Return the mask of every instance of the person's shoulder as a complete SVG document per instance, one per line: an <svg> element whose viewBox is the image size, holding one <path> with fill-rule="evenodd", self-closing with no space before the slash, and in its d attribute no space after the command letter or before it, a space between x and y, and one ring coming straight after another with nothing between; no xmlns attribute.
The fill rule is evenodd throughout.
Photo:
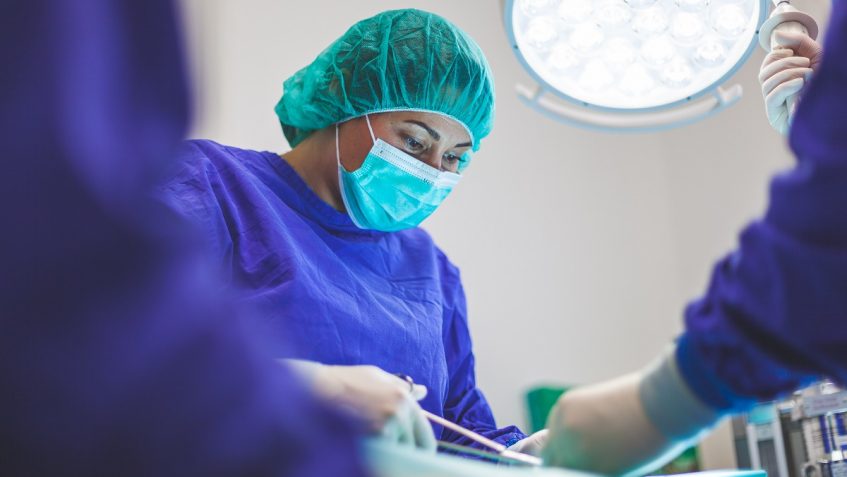
<svg viewBox="0 0 847 477"><path fill-rule="evenodd" d="M461 276L459 268L453 263L447 255L440 247L436 246L436 255L441 268L441 273L445 280L457 284L461 284Z"/></svg>
<svg viewBox="0 0 847 477"><path fill-rule="evenodd" d="M262 158L262 153L253 150L243 149L232 146L224 145L214 141L206 139L194 139L184 141L181 146L178 153L178 162L183 165L188 166L210 166L218 168L241 167L247 162Z"/></svg>
<svg viewBox="0 0 847 477"><path fill-rule="evenodd" d="M208 186L210 182L218 182L224 180L221 178L237 176L245 173L245 165L261 159L261 153L237 148L221 144L211 140L201 139L185 140L177 150L175 160L165 174L160 184L165 187L180 185Z"/></svg>
<svg viewBox="0 0 847 477"><path fill-rule="evenodd" d="M227 155L225 151L225 146L210 140L185 140L178 148L175 159L170 170L168 171L166 183L175 182L184 182L204 175L227 161Z"/></svg>
<svg viewBox="0 0 847 477"><path fill-rule="evenodd" d="M413 228L397 232L406 246L411 246L420 249L429 249L438 263L442 277L450 281L460 282L460 273L458 268L449 258L442 248L436 244L432 236L424 229L420 227Z"/></svg>
<svg viewBox="0 0 847 477"><path fill-rule="evenodd" d="M400 241L404 248L411 248L420 251L428 251L434 254L439 254L440 250L429 233L421 227L415 227L402 230L392 233Z"/></svg>

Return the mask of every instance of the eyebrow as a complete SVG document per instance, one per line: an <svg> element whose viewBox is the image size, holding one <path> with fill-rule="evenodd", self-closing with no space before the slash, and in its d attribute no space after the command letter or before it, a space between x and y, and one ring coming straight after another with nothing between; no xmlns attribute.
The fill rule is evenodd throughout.
<svg viewBox="0 0 847 477"><path fill-rule="evenodd" d="M437 141L441 138L439 133L431 128L427 124L420 121L412 120L407 120L404 122L414 124L421 127L426 130L431 137ZM469 141L464 143L457 144L453 147L468 147L472 145Z"/></svg>

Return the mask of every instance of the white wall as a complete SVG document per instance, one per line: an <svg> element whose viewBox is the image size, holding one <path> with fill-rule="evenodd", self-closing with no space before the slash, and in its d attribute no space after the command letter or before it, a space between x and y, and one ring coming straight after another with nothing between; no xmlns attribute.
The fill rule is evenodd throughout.
<svg viewBox="0 0 847 477"><path fill-rule="evenodd" d="M558 124L524 107L512 92L516 82L530 82L507 45L497 1L418 0L403 2L381 0L284 2L277 0L185 0L199 87L198 116L194 135L238 146L279 151L288 149L273 112L284 79L309 61L356 20L389 8L416 7L436 12L457 23L480 43L495 72L498 96L496 126L453 196L425 225L463 272L476 348L478 377L501 423L526 423L521 400L524 390L540 382L585 383L627 372L647 362L680 331L683 305L703 289L712 262L732 247L739 227L763 209L768 175L791 162L783 140L771 131L764 116L756 76L763 54L759 50L734 79L746 89L742 102L721 115L683 129L652 135L613 135L583 131ZM797 2L822 19L828 2Z"/></svg>

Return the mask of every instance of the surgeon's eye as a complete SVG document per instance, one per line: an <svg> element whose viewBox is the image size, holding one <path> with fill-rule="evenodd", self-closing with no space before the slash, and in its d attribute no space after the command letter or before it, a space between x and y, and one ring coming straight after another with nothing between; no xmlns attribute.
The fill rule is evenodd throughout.
<svg viewBox="0 0 847 477"><path fill-rule="evenodd" d="M424 151L425 147L423 143L410 136L406 136L404 140L404 146L406 150L414 154L417 154Z"/></svg>
<svg viewBox="0 0 847 477"><path fill-rule="evenodd" d="M442 158L442 169L449 171L454 171L458 170L458 166L462 156L457 155L453 153L446 153Z"/></svg>

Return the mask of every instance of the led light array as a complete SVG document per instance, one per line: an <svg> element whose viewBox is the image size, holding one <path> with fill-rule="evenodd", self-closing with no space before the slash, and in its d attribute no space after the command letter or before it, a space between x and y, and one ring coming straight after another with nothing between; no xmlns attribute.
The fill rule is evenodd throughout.
<svg viewBox="0 0 847 477"><path fill-rule="evenodd" d="M618 109L642 110L675 104L715 86L743 60L755 36L761 11L761 2L757 0L515 0L512 12L513 32L521 56L539 78L570 99L589 105Z"/></svg>

